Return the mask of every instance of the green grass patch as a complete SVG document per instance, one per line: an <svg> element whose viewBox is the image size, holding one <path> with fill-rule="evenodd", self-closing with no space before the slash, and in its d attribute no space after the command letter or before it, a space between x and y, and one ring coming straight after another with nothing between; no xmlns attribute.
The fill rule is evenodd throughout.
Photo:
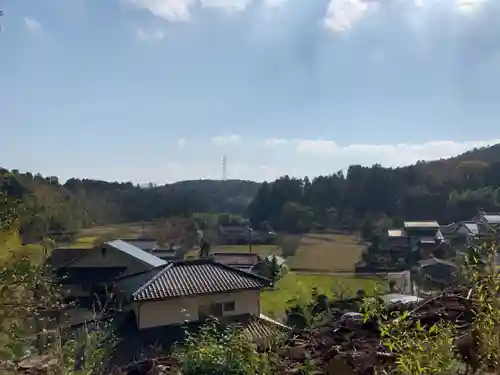
<svg viewBox="0 0 500 375"><path fill-rule="evenodd" d="M262 313L278 320L283 321L287 307L295 304L300 301L307 302L311 300L313 288L316 288L318 293L326 295L330 297L338 297L340 293L353 296L357 290L362 289L369 293L373 291L377 285L381 284L381 280L376 278L366 278L346 277L323 275L300 275L293 272L288 272L277 284L277 289L272 291L265 291L261 293L261 309Z"/></svg>

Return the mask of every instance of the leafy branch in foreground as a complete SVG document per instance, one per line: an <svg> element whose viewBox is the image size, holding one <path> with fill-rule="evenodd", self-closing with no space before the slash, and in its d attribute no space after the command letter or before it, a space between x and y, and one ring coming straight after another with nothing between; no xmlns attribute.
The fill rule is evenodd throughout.
<svg viewBox="0 0 500 375"><path fill-rule="evenodd" d="M396 311L389 313L381 300L373 298L364 299L363 308L366 323L370 318L375 320L380 331L381 343L388 351L396 355L395 365L390 368L379 369L383 374L413 375L456 374L460 365L454 346L455 327L447 322L438 322L429 326L422 326L420 320L415 321L410 317L410 313L406 311L401 314Z"/></svg>
<svg viewBox="0 0 500 375"><path fill-rule="evenodd" d="M499 298L500 288L500 276L497 266L497 257L499 249L497 241L497 232L493 236L476 245L471 248L466 260L466 278L471 288L474 305L473 336L476 340L477 348L477 360L483 370L498 373L500 370L500 302Z"/></svg>
<svg viewBox="0 0 500 375"><path fill-rule="evenodd" d="M105 327L94 327L86 326L74 332L67 325L57 323L57 316L69 306L64 303L60 287L44 264L32 262L26 257L15 256L8 259L5 263L0 265L0 370L1 374L16 373L23 360L27 359L38 360L32 357L37 353L42 356L37 358L50 358L50 364L47 373L60 375L73 374L89 375L102 373L103 367L114 341ZM0 252L5 250L5 237L13 231L17 232L22 203L0 192Z"/></svg>

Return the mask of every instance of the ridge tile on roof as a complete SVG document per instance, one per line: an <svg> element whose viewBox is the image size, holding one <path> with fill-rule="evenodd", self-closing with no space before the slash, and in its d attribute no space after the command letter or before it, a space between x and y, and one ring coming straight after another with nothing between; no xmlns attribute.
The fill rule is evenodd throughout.
<svg viewBox="0 0 500 375"><path fill-rule="evenodd" d="M159 273L133 293L133 299L137 301L155 300L178 297L194 296L203 294L226 293L243 290L261 289L271 285L271 281L263 277L228 266L209 259L197 259L195 260L185 260L172 262Z"/></svg>

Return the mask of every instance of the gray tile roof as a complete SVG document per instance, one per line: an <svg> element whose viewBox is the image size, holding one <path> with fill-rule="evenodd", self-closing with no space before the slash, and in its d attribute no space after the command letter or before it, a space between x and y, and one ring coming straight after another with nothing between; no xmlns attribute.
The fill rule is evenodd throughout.
<svg viewBox="0 0 500 375"><path fill-rule="evenodd" d="M145 251L139 248L124 241L120 240L114 240L106 243L106 245L114 248L119 251L123 252L153 267L157 267L168 264L166 261L153 255L152 255Z"/></svg>
<svg viewBox="0 0 500 375"><path fill-rule="evenodd" d="M159 273L136 291L133 294L133 299L137 301L152 300L217 293L225 293L243 290L261 289L271 284L270 280L208 259L198 259L194 260L187 260L172 262Z"/></svg>

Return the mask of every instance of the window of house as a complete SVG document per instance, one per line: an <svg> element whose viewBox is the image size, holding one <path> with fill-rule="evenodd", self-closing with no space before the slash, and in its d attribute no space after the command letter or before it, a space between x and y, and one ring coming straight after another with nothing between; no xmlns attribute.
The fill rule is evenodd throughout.
<svg viewBox="0 0 500 375"><path fill-rule="evenodd" d="M235 311L235 302L233 301L231 302L229 302L223 303L223 311L226 312L231 312Z"/></svg>

